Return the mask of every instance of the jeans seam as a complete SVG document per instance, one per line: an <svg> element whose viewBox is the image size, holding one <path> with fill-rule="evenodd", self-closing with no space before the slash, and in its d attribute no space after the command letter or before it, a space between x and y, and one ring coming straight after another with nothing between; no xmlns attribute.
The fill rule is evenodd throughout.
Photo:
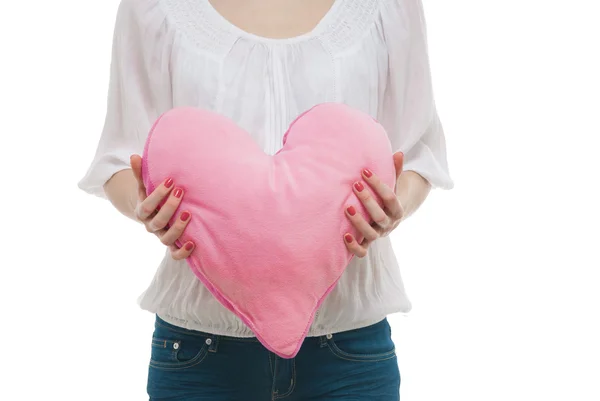
<svg viewBox="0 0 600 401"><path fill-rule="evenodd" d="M395 349L391 351L381 354L369 354L353 355L345 352L341 350L337 347L333 341L328 342L328 346L333 355L339 358L350 361L365 362L378 362L388 360L396 357L396 353Z"/></svg>
<svg viewBox="0 0 600 401"><path fill-rule="evenodd" d="M178 363L173 361L172 366L168 366L172 363L164 363L151 360L150 365L151 367L163 370L178 370L187 369L195 366L201 363L205 359L208 354L205 346L196 357L189 361Z"/></svg>
<svg viewBox="0 0 600 401"><path fill-rule="evenodd" d="M295 357L292 361L292 382L287 392L283 394L279 395L280 394L274 394L273 398L274 400L283 398L287 397L294 391L296 384L296 376Z"/></svg>
<svg viewBox="0 0 600 401"><path fill-rule="evenodd" d="M252 342L256 343L260 342L256 339L254 338L238 338L234 337L222 336L221 338L224 340L228 341L245 342Z"/></svg>
<svg viewBox="0 0 600 401"><path fill-rule="evenodd" d="M151 345L154 346L163 348L167 348L167 341L168 340L164 339L153 338L152 341Z"/></svg>
<svg viewBox="0 0 600 401"><path fill-rule="evenodd" d="M277 366L278 358L275 358L273 371L272 390L272 399L273 401L277 399L278 391L276 388L276 376L277 370L276 372Z"/></svg>

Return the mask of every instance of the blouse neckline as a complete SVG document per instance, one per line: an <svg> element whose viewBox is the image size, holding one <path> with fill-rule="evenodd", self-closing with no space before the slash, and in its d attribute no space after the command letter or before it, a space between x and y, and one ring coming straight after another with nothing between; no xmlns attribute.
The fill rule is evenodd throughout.
<svg viewBox="0 0 600 401"><path fill-rule="evenodd" d="M306 33L286 38L274 38L259 35L246 31L230 21L219 12L212 4L210 0L202 0L204 4L207 18L211 18L213 23L221 25L222 29L243 38L258 42L270 44L291 44L312 39L319 36L326 30L328 26L332 26L332 21L334 21L339 11L344 0L334 0L333 4L314 27Z"/></svg>
<svg viewBox="0 0 600 401"><path fill-rule="evenodd" d="M331 7L313 29L307 33L288 38L271 38L250 33L232 23L221 14L212 5L209 0L155 0L164 7L167 18L172 22L175 29L200 51L211 56L221 57L228 54L237 41L241 39L271 47L283 47L319 41L326 51L333 55L344 51L360 42L379 13L380 6L385 0L335 0Z"/></svg>

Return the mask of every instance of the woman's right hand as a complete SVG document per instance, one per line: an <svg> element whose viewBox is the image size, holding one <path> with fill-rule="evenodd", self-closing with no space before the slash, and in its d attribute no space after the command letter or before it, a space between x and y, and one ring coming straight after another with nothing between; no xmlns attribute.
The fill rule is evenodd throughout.
<svg viewBox="0 0 600 401"><path fill-rule="evenodd" d="M144 224L148 232L152 233L158 237L162 243L170 248L171 254L174 259L179 260L187 258L193 252L195 245L192 241L188 241L179 249L175 242L182 234L185 228L191 219L191 214L187 211L183 211L172 226L166 227L173 215L179 206L184 194L182 189L175 186L173 181L170 177L165 180L150 194L146 196L146 188L143 182L141 169L142 161L140 155L132 155L130 159L132 169L135 177L138 183L138 198L134 214L139 221ZM158 209L160 203L166 197L168 197L167 201Z"/></svg>

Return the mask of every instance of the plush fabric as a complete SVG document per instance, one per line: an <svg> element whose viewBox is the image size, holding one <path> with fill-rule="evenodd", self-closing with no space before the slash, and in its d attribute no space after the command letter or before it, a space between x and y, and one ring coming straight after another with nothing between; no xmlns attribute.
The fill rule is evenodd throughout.
<svg viewBox="0 0 600 401"><path fill-rule="evenodd" d="M229 119L213 112L190 107L179 107L162 114L155 122L145 144L142 169L143 179L149 194L168 177L173 178L175 185L184 189L183 200L173 220L185 209L193 214L178 245L192 239L197 246L187 261L194 273L223 305L234 313L247 325L266 348L284 358L296 356L321 303L338 281L352 257L344 244L343 235L348 232L361 239L343 212L351 204L368 220L369 215L352 191L353 182L361 181L361 170L368 167L393 189L395 176L391 145L383 127L368 115L342 104L328 103L316 106L299 116L290 126L283 139L283 147L274 155L265 154L246 132Z"/></svg>

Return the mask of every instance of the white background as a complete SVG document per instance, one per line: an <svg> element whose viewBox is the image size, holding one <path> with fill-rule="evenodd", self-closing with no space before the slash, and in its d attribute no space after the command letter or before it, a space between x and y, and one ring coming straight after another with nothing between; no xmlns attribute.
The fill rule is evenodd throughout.
<svg viewBox="0 0 600 401"><path fill-rule="evenodd" d="M454 191L434 191L423 207L395 232L394 241L406 287L414 307L408 318L391 316L402 378L402 401L600 400L600 243L599 148L600 86L600 8L595 0L509 0L424 0L428 24L432 67L438 108L446 131L451 172L456 184ZM104 117L111 39L117 0L89 1L28 1L2 3L0 96L2 119L0 150L2 246L0 262L0 400L144 400L153 316L137 308L136 299L149 283L164 251L159 242L136 224L125 219L106 202L81 192L76 185L92 158Z"/></svg>

